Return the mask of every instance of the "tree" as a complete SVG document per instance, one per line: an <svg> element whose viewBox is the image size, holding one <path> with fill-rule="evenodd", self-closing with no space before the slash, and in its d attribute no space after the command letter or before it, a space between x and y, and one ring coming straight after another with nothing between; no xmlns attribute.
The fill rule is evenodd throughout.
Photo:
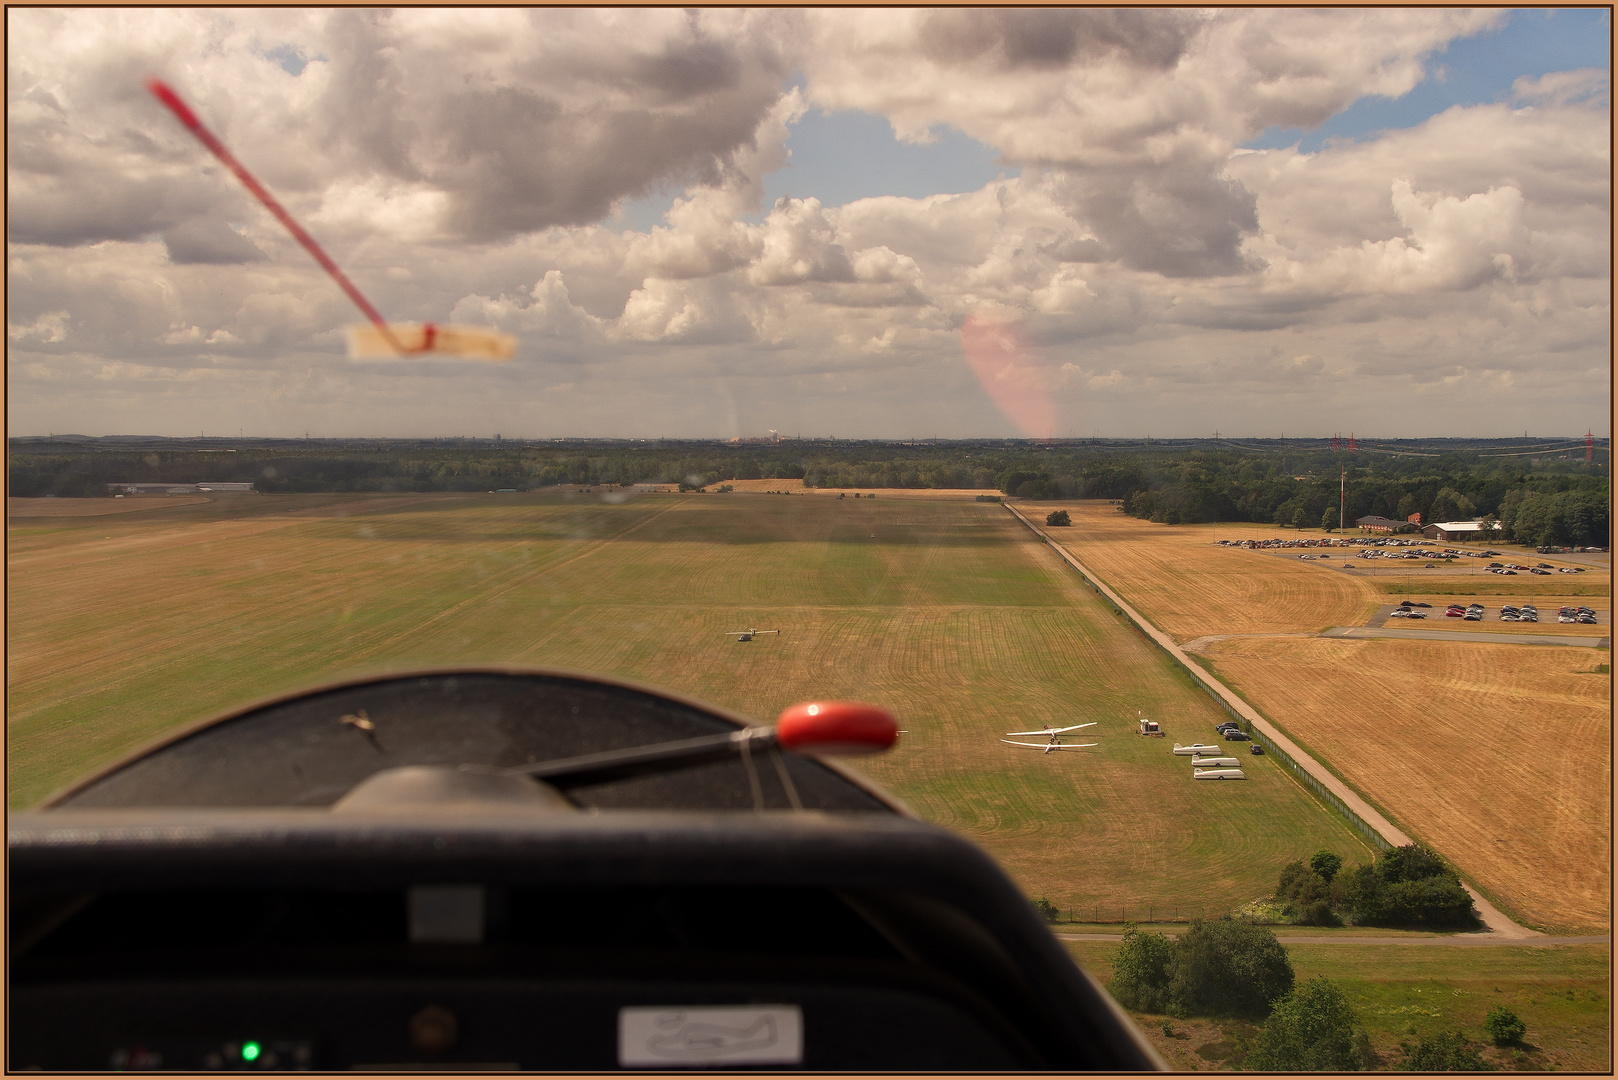
<svg viewBox="0 0 1618 1080"><path fill-rule="evenodd" d="M1485 1071L1487 1067L1477 1049L1459 1031L1423 1038L1416 1046L1402 1044L1403 1060L1403 1070L1425 1072L1460 1071Z"/></svg>
<svg viewBox="0 0 1618 1080"><path fill-rule="evenodd" d="M1323 531L1332 532L1337 525L1337 515L1332 514L1328 506L1323 512L1320 526Z"/></svg>
<svg viewBox="0 0 1618 1080"><path fill-rule="evenodd" d="M1454 488L1447 486L1438 491L1431 506L1427 520L1436 522L1466 520L1476 513L1476 506L1469 498Z"/></svg>
<svg viewBox="0 0 1618 1080"><path fill-rule="evenodd" d="M1047 526L1070 526L1071 522L1069 512L1065 510L1057 510L1048 514L1045 522Z"/></svg>
<svg viewBox="0 0 1618 1080"><path fill-rule="evenodd" d="M1160 1013L1167 1009L1171 966L1175 950L1174 944L1162 933L1141 933L1134 924L1127 924L1122 945L1114 962L1114 975L1107 989L1123 1007L1140 1012Z"/></svg>
<svg viewBox="0 0 1618 1080"><path fill-rule="evenodd" d="M1306 518L1307 510L1300 504L1294 512L1291 519L1291 526L1296 529L1301 529Z"/></svg>
<svg viewBox="0 0 1618 1080"><path fill-rule="evenodd" d="M1059 909L1046 898L1042 898L1034 902L1034 907L1047 922L1053 923L1058 919Z"/></svg>
<svg viewBox="0 0 1618 1080"><path fill-rule="evenodd" d="M1261 1015L1267 1012L1271 1002L1292 990L1295 974L1285 949L1269 930L1225 917L1218 920L1195 920L1176 943L1168 990L1169 1011L1177 1015L1242 1014Z"/></svg>
<svg viewBox="0 0 1618 1080"><path fill-rule="evenodd" d="M1242 1063L1245 1069L1269 1072L1292 1071L1356 1071L1369 1067L1364 1054L1370 1041L1356 1039L1357 1017L1341 990L1326 977L1317 977L1277 1001L1271 1014L1258 1033L1253 1050Z"/></svg>
<svg viewBox="0 0 1618 1080"><path fill-rule="evenodd" d="M1323 849L1311 857L1310 866L1313 871L1318 874L1329 884L1341 868L1343 861L1341 857L1332 852Z"/></svg>
<svg viewBox="0 0 1618 1080"><path fill-rule="evenodd" d="M1504 1006L1497 1006L1488 1013L1485 1023L1485 1029L1496 1046L1506 1046L1520 1043L1526 1033L1526 1027L1522 1020L1511 1010Z"/></svg>

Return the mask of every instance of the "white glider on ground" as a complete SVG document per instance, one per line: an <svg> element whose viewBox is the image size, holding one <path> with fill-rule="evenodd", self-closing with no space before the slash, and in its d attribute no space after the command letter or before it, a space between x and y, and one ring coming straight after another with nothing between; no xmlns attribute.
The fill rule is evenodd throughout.
<svg viewBox="0 0 1618 1080"><path fill-rule="evenodd" d="M1005 733L1009 735L1046 735L1050 737L1048 743L1035 743L1014 741L1010 739L999 740L1009 745L1023 746L1042 749L1047 753L1053 750L1071 750L1098 746L1100 743L1082 744L1065 744L1060 741L1060 734L1092 726L1099 722L1092 722L1061 728L1045 728L1040 730Z"/></svg>

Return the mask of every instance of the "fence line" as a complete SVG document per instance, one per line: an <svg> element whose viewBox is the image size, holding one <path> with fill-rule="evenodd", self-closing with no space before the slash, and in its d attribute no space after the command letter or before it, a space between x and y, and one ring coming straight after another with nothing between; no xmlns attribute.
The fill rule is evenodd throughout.
<svg viewBox="0 0 1618 1080"><path fill-rule="evenodd" d="M1092 574L1059 543L1055 543L1012 504L1001 504L1064 560L1088 586L1103 597L1142 634L1168 656L1241 725L1250 736L1284 764L1293 775L1328 806L1336 811L1380 852L1413 842L1406 836L1259 715L1253 707L1204 670ZM1358 803L1363 811L1351 804Z"/></svg>

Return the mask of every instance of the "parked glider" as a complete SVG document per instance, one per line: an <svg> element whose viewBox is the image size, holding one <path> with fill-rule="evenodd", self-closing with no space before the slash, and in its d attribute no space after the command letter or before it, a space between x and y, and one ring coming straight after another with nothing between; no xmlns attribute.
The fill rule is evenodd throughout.
<svg viewBox="0 0 1618 1080"><path fill-rule="evenodd" d="M767 630L750 629L742 631L738 631L726 632L726 636L736 636L739 643L753 640L755 637L766 634L780 634L780 630Z"/></svg>
<svg viewBox="0 0 1618 1080"><path fill-rule="evenodd" d="M1041 743L1021 742L1003 738L999 740L1009 745L1023 746L1042 749L1047 753L1053 750L1072 750L1097 746L1100 743L1080 744L1065 744L1060 741L1061 734L1083 728L1095 726L1098 721L1061 728L1045 728L1040 730L1005 733L1009 735L1049 735L1049 742Z"/></svg>

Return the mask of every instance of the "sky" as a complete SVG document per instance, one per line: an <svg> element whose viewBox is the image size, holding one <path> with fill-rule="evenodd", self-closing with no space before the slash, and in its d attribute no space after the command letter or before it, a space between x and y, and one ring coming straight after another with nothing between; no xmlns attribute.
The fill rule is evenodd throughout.
<svg viewBox="0 0 1618 1080"><path fill-rule="evenodd" d="M8 424L12 435L78 434L732 438L781 434L843 438L1331 435L1376 437L1610 434L1610 24L1606 10L1412 9L86 9L8 9ZM494 326L521 339L515 360L349 359L343 329L361 315L288 234L142 87L150 74L167 80L392 320Z"/></svg>

